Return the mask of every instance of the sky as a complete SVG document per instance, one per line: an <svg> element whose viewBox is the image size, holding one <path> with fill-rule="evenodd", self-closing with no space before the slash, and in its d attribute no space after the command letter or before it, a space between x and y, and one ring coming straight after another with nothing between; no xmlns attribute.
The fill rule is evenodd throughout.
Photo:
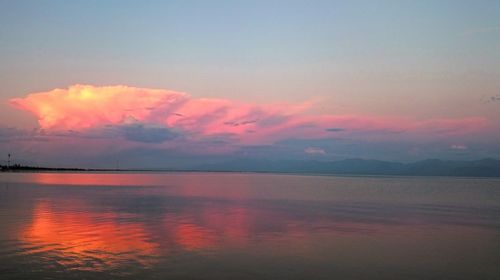
<svg viewBox="0 0 500 280"><path fill-rule="evenodd" d="M46 1L0 0L0 155L0 164L4 164L9 152L18 163L52 166L104 167L184 168L198 164L238 159L295 160L337 160L359 158L410 162L428 158L468 160L500 156L500 2L496 1L213 1Z"/></svg>

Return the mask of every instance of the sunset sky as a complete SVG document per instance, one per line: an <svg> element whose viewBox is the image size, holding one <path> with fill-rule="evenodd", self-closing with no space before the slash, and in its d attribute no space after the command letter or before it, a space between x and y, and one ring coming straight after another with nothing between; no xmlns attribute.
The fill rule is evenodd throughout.
<svg viewBox="0 0 500 280"><path fill-rule="evenodd" d="M362 158L409 162L429 158L466 160L500 156L500 1L159 1L0 1L0 164L5 164L8 152L16 162L51 166L110 167L182 168L198 164L238 159L297 160L339 160L349 158Z"/></svg>

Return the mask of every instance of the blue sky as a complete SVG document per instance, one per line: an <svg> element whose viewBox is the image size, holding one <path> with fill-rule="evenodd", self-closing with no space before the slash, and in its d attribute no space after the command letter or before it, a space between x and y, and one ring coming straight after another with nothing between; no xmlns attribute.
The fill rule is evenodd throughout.
<svg viewBox="0 0 500 280"><path fill-rule="evenodd" d="M0 123L5 131L41 129L40 116L32 111L15 108L9 104L11 99L25 97L34 92L49 92L56 88L68 88L79 83L98 87L120 85L145 89L163 89L186 93L194 100L206 98L264 106L270 104L316 102L302 114L320 116L358 116L375 119L385 118L410 119L402 126L415 127L414 123L441 120L483 119L486 127L469 135L436 137L428 131L420 131L426 140L398 139L403 147L393 155L393 159L414 160L409 151L415 143L429 148L425 156L447 156L446 147L461 145L468 149L459 151L468 158L499 154L498 143L500 127L499 100L500 78L500 2L496 1L4 1L0 5ZM342 139L352 139L356 143L381 138L364 127L363 136L344 135ZM287 138L300 139L304 136L297 130L295 136L292 132L283 133ZM366 153L367 157L383 157L386 153ZM377 140L376 147L386 146L386 140ZM145 125L158 125L147 118ZM273 137L274 144L284 140ZM358 150L371 150L369 145Z"/></svg>

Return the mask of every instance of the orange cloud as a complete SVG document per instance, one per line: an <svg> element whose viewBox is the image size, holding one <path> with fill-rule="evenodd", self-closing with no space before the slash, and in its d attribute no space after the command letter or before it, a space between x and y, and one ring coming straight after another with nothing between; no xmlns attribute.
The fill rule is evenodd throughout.
<svg viewBox="0 0 500 280"><path fill-rule="evenodd" d="M35 115L42 129L67 129L76 130L95 127L107 124L116 124L123 123L131 118L141 121L162 121L178 107L189 99L188 95L179 92L155 89L145 89L123 86L96 87L87 85L75 85L65 89L55 89L51 91L30 94L25 98L14 98L9 102L17 108L28 111Z"/></svg>
<svg viewBox="0 0 500 280"><path fill-rule="evenodd" d="M45 130L69 130L80 131L112 125L143 124L153 124L156 135L165 136L160 141L170 138L167 131L161 131L158 126L174 130L188 137L197 138L218 135L230 135L232 139L244 144L269 143L282 139L293 137L315 138L336 135L348 135L352 137L392 137L397 134L424 136L445 136L475 133L489 126L487 119L476 117L453 119L438 119L416 120L407 118L354 115L309 115L304 112L314 104L310 102L299 104L259 104L236 102L225 99L194 98L185 93L167 90L140 88L125 86L111 86L99 87L88 85L73 85L66 89L55 89L50 91L29 94L27 97L11 99L10 103L17 108L30 112L37 118L41 128ZM147 127L140 126L127 130L127 133L147 133Z"/></svg>

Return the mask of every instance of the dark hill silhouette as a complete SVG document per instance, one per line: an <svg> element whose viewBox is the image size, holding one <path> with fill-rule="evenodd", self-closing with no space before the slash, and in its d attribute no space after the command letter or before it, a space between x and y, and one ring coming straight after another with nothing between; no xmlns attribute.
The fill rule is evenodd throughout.
<svg viewBox="0 0 500 280"><path fill-rule="evenodd" d="M471 161L448 161L436 159L431 159L410 163L402 163L376 160L354 159L349 159L338 161L301 161L289 160L275 161L242 159L244 160L234 160L216 164L204 165L198 166L194 169L206 171L231 171L264 172L299 173L314 174L338 174L361 175L396 175L419 176L448 176L471 177L500 177L500 160L488 158L486 159Z"/></svg>

